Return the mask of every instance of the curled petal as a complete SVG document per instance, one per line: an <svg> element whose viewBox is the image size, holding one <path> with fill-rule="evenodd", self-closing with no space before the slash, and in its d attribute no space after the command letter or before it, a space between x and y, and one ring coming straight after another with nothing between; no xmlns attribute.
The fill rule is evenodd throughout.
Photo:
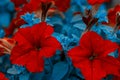
<svg viewBox="0 0 120 80"><path fill-rule="evenodd" d="M8 38L2 38L4 39L0 39L0 54L10 54L12 49L13 49L14 45L15 47L16 41L15 40Z"/></svg>

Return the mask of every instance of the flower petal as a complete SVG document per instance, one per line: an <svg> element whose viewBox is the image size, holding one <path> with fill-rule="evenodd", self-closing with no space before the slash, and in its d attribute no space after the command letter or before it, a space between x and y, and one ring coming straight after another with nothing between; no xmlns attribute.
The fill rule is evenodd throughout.
<svg viewBox="0 0 120 80"><path fill-rule="evenodd" d="M99 4L101 4L105 2L109 2L111 0L88 0L88 3L92 5Z"/></svg>
<svg viewBox="0 0 120 80"><path fill-rule="evenodd" d="M8 80L3 73L0 72L0 80Z"/></svg>
<svg viewBox="0 0 120 80"><path fill-rule="evenodd" d="M57 42L59 41L55 38L51 36L52 37L49 37L43 41L41 43L41 47L52 47L57 49L61 49L62 47L60 43L61 42Z"/></svg>
<svg viewBox="0 0 120 80"><path fill-rule="evenodd" d="M101 61L96 59L97 60L93 60L92 64L92 68L93 74L92 72L93 76L93 80L103 80L101 79L107 76L107 75L105 71L103 70L102 63Z"/></svg>
<svg viewBox="0 0 120 80"><path fill-rule="evenodd" d="M91 52L90 53L89 49L84 48L80 46L76 46L78 47L75 47L68 51L68 56L71 57L87 57L85 58L89 57Z"/></svg>
<svg viewBox="0 0 120 80"><path fill-rule="evenodd" d="M92 45L89 47L93 48L91 50L94 52L91 52L97 55L105 56L116 50L118 47L119 46L115 43L108 40L104 40L101 36L96 33L96 32L91 31L86 33L82 36L84 36L88 37L89 43L90 44ZM83 46L86 44L81 45ZM87 41L86 43L88 43ZM82 43L82 42L81 41L81 43ZM85 42L84 41L84 43L85 43Z"/></svg>
<svg viewBox="0 0 120 80"><path fill-rule="evenodd" d="M42 72L44 69L44 59L42 58L43 57L37 54L37 56L32 55L34 56L31 55L32 57L33 58L28 60L30 61L26 64L26 68L31 72ZM34 54L34 53L33 52L33 54Z"/></svg>
<svg viewBox="0 0 120 80"><path fill-rule="evenodd" d="M48 58L53 57L51 56L55 55L55 54L57 50L57 48L51 47L45 47L41 48L41 50L39 52L43 57Z"/></svg>
<svg viewBox="0 0 120 80"><path fill-rule="evenodd" d="M118 76L120 76L120 62L118 60L111 56L107 56L106 58L102 57L104 58L100 58L101 62L102 62L102 66L103 70L105 70L107 74L112 74Z"/></svg>
<svg viewBox="0 0 120 80"><path fill-rule="evenodd" d="M77 69L78 67L85 78L85 80L93 80L92 76L93 78L92 69L92 64L89 60L85 59L83 61L79 61L79 63L77 65L76 63Z"/></svg>

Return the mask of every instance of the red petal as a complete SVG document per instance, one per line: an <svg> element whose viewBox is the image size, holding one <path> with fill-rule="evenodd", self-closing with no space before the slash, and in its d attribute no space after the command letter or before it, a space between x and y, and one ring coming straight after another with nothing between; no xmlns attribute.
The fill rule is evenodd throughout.
<svg viewBox="0 0 120 80"><path fill-rule="evenodd" d="M91 44L90 48L92 48L91 50L93 51L94 54L96 54L96 55L105 56L116 50L118 48L118 45L115 43L108 40L105 40L99 35L96 32L93 32L93 31L85 33L83 36L85 36L85 38L87 41L83 41L85 43L86 42L86 45L88 43ZM83 47L85 44L82 45ZM88 38L88 40L86 38ZM81 41L80 43L82 43ZM88 42L88 41L90 41ZM88 48L89 49L89 48Z"/></svg>
<svg viewBox="0 0 120 80"><path fill-rule="evenodd" d="M22 40L26 40L27 43L27 41L33 45L35 44L39 44L37 43L41 41L42 38L44 40L46 38L50 36L51 36L51 35L53 32L53 28L45 23L44 21L43 23L37 24L32 27L33 28L27 27L29 28L23 28L19 29L19 31L14 35L14 39L19 42L23 42L21 41L23 37L24 39ZM21 34L22 38L20 37L19 39L18 35L19 37Z"/></svg>
<svg viewBox="0 0 120 80"><path fill-rule="evenodd" d="M105 71L103 70L102 63L100 60L94 59L96 60L93 60L92 64L92 68L93 74L92 72L93 76L93 80L103 80L101 79L107 76L107 75Z"/></svg>
<svg viewBox="0 0 120 80"><path fill-rule="evenodd" d="M87 51L87 52L91 52L91 53L88 53L88 55L92 53L92 49L91 45L92 47L91 41L90 43L90 38L91 32L89 32L85 33L81 38L80 41L79 45L80 44L81 49L83 49ZM94 36L94 35L93 34L93 36Z"/></svg>
<svg viewBox="0 0 120 80"><path fill-rule="evenodd" d="M120 5L116 5L115 8L110 9L108 12L108 16L109 24L114 25L116 24L116 16L117 12L120 12Z"/></svg>
<svg viewBox="0 0 120 80"><path fill-rule="evenodd" d="M91 60L85 59L82 61L78 61L80 62L76 64L77 68L79 68L85 78L85 80L93 80L92 67L92 63L89 61Z"/></svg>
<svg viewBox="0 0 120 80"><path fill-rule="evenodd" d="M50 34L52 34L54 30L53 29L50 25L46 25L48 24L44 22L37 24L32 27L31 32L31 33L33 37L34 40L35 38L34 42L35 41L37 40L38 43L38 39L40 41L42 39L44 39L50 36L52 35Z"/></svg>
<svg viewBox="0 0 120 80"><path fill-rule="evenodd" d="M44 60L41 55L42 54L37 54L37 56L32 56L31 54L32 57L26 65L26 68L31 72L40 72L44 70Z"/></svg>
<svg viewBox="0 0 120 80"><path fill-rule="evenodd" d="M75 64L75 62L73 65L81 70L82 73L85 78L85 80L100 80L106 76L106 72L102 69L101 63L102 65L101 61L97 60L91 61L88 59L83 59L79 60L79 62Z"/></svg>
<svg viewBox="0 0 120 80"><path fill-rule="evenodd" d="M88 3L92 5L99 4L101 4L105 2L109 2L111 0L88 0Z"/></svg>
<svg viewBox="0 0 120 80"><path fill-rule="evenodd" d="M11 58L11 62L14 64L25 66L26 66L27 69L31 72L39 72L43 71L44 67L44 61L42 57L39 57L39 52L32 50L29 52L23 52L19 53L18 51L19 54L24 53L23 55L20 55L15 58L12 58L16 56L13 56ZM17 53L17 52L16 51L16 53Z"/></svg>
<svg viewBox="0 0 120 80"><path fill-rule="evenodd" d="M104 40L103 50L103 54L100 56L105 56L111 53L112 52L114 52L117 48L118 50L118 45L117 44L112 42L108 40Z"/></svg>
<svg viewBox="0 0 120 80"><path fill-rule="evenodd" d="M111 74L115 75L120 76L120 62L116 59L111 56L106 56L108 57L103 58L105 57L101 58L100 59L102 63L102 67L104 71L106 71L107 74Z"/></svg>
<svg viewBox="0 0 120 80"><path fill-rule="evenodd" d="M0 72L0 80L8 80L3 73Z"/></svg>
<svg viewBox="0 0 120 80"><path fill-rule="evenodd" d="M17 59L19 59L20 57L22 57L22 56L26 56L24 57L26 59L27 56L29 56L29 54L28 54L31 50L35 49L31 46L31 43L29 43L27 39L30 39L26 37L26 38L18 31L18 33L16 33L16 35L14 36L14 39L17 41L17 45L12 50L10 58L11 60L14 63ZM29 32L29 30L25 30ZM29 35L28 36L30 37ZM26 34L25 34L26 35ZM27 39L26 39L27 38ZM26 62L26 61L25 61Z"/></svg>
<svg viewBox="0 0 120 80"><path fill-rule="evenodd" d="M33 49L28 48L27 46L26 48L24 46L15 46L12 51L12 49L11 56L10 56L10 59L13 64L19 64L19 65L24 65L25 66L26 63L28 63L30 59L31 61L32 57L34 57L34 56L31 56L30 53ZM35 57L36 57L36 56Z"/></svg>
<svg viewBox="0 0 120 80"><path fill-rule="evenodd" d="M57 42L59 41L55 38L51 36L45 39L46 40L41 41L40 45L42 46L40 47L50 47L61 50L62 48L61 44L59 43L61 42Z"/></svg>
<svg viewBox="0 0 120 80"><path fill-rule="evenodd" d="M55 54L57 49L52 47L45 47L41 48L40 52L39 52L42 56L47 58L51 57Z"/></svg>
<svg viewBox="0 0 120 80"><path fill-rule="evenodd" d="M18 29L20 30L13 36L13 39L17 41L17 45L20 46L24 46L23 50L24 48L24 50L29 47L29 48L33 47L31 46L32 40L32 36L31 36L29 28L26 28L26 30L22 29ZM28 34L29 34L29 35L28 36ZM31 42L31 43L30 44L30 42Z"/></svg>
<svg viewBox="0 0 120 80"><path fill-rule="evenodd" d="M46 26L46 27L42 35L42 38L46 38L50 36L50 34L51 36L54 31L53 27L47 24L48 23L42 23L44 24L40 26Z"/></svg>
<svg viewBox="0 0 120 80"><path fill-rule="evenodd" d="M88 50L90 49L83 48L80 46L76 46L78 47L75 47L68 51L68 56L71 57L78 57L82 58L80 57L87 58L92 54L89 53L92 53Z"/></svg>
<svg viewBox="0 0 120 80"><path fill-rule="evenodd" d="M80 62L85 61L86 59L88 59L88 53L90 52L88 50L87 51L80 48L80 46L75 47L68 51L68 55L71 58L72 62L75 67L78 68ZM88 52L87 52L88 51Z"/></svg>
<svg viewBox="0 0 120 80"><path fill-rule="evenodd" d="M51 36L51 37L46 38L45 40L41 40L40 46L41 44L40 54L44 55L43 56L48 58L49 57L53 56L56 52L56 50L61 50L62 48L61 44L56 40L58 39L55 39L55 38Z"/></svg>

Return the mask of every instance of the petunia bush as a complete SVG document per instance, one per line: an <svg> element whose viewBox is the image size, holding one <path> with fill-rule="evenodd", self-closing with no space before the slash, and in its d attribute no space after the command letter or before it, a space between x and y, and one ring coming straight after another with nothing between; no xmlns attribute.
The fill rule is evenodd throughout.
<svg viewBox="0 0 120 80"><path fill-rule="evenodd" d="M11 0L11 3L9 0L5 0L2 2L0 4L3 8L5 5L5 9L0 8L0 15L2 19L0 19L0 76L0 80L120 80L120 32L119 28L120 24L120 3L112 8L107 8L107 4L109 4L111 0L63 0L65 1L59 0ZM7 12L14 13L11 21L10 19L10 15L4 11L6 8ZM4 14L6 17L2 18Z"/></svg>

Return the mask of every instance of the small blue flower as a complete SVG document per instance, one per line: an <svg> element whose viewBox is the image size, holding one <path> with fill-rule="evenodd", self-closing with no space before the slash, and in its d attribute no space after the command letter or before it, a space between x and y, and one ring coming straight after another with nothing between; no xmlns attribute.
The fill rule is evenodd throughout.
<svg viewBox="0 0 120 80"><path fill-rule="evenodd" d="M62 34L56 33L54 33L53 36L56 37L56 38L61 44L63 48L63 50L67 51L78 44L79 40L79 38L77 36L73 35L71 35L71 37L66 36Z"/></svg>
<svg viewBox="0 0 120 80"><path fill-rule="evenodd" d="M22 20L23 18L26 23L27 21L27 24L22 25L21 28L24 28L28 26L34 26L32 25L36 24L40 22L40 19L36 18L35 19L35 14L34 13L30 14L31 13L26 13L25 15L21 16Z"/></svg>

